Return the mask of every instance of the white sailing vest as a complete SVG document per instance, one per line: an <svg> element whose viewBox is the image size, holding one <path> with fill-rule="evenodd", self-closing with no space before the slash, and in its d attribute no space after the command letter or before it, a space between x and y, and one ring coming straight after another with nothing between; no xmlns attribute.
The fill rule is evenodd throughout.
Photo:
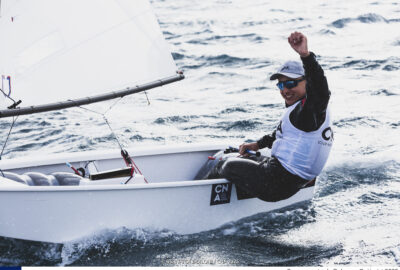
<svg viewBox="0 0 400 270"><path fill-rule="evenodd" d="M330 110L329 112L329 107L326 112L326 117L324 122L318 130L310 132L305 132L294 127L289 118L290 114L293 110L301 101L300 101L287 108L276 131L276 139L272 146L271 155L277 158L285 169L291 173L299 176L304 179L311 180L318 176L326 163L332 146L333 138L333 133L331 127Z"/></svg>

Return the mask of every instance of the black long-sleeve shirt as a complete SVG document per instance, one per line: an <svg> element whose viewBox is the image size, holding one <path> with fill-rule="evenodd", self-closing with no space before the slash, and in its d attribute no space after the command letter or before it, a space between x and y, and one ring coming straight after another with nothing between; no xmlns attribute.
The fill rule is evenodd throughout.
<svg viewBox="0 0 400 270"><path fill-rule="evenodd" d="M305 70L306 88L306 97L302 98L302 102L298 103L289 116L291 123L298 129L307 132L318 130L325 120L326 112L331 92L328 87L327 81L322 68L317 61L314 53L310 52L310 55L304 58L301 58ZM264 136L256 142L260 149L266 147L271 148L276 138L276 129L272 134Z"/></svg>

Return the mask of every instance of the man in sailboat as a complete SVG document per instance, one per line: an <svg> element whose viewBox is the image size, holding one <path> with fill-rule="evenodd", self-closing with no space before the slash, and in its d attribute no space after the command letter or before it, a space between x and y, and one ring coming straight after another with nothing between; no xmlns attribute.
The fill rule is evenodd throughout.
<svg viewBox="0 0 400 270"><path fill-rule="evenodd" d="M217 165L211 176L219 175L229 180L248 193L266 201L276 201L288 198L295 194L301 188L311 181L315 180L322 170L328 158L332 144L333 138L328 107L330 93L324 71L318 63L314 54L308 50L307 39L302 33L294 32L288 38L289 45L299 54L302 63L295 61L289 61L285 63L271 76L269 80L278 80L277 87L286 104L286 111L275 131L270 135L266 135L257 141L240 145L239 153L245 157L250 150L255 151L266 147L271 148L271 157L266 158L260 162L244 158L229 158Z"/></svg>

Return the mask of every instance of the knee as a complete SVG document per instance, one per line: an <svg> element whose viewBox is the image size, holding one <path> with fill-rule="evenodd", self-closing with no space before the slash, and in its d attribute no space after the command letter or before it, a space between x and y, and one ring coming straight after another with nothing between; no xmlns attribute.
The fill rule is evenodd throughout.
<svg viewBox="0 0 400 270"><path fill-rule="evenodd" d="M232 158L225 161L221 168L221 175L225 178L230 179L235 177L236 176L240 175L240 167L241 167L237 159L236 158Z"/></svg>

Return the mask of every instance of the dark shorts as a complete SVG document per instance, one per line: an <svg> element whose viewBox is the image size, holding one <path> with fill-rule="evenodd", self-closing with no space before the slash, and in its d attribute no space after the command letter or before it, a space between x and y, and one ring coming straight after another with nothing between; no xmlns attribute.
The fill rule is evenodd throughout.
<svg viewBox="0 0 400 270"><path fill-rule="evenodd" d="M225 160L221 160L215 167L212 173L207 177L208 179L217 178L225 178L234 183L235 185L249 194L255 196L264 201L273 202L289 198L300 190L308 181L290 173L285 169L275 157L266 157L260 162L244 158L232 157Z"/></svg>

